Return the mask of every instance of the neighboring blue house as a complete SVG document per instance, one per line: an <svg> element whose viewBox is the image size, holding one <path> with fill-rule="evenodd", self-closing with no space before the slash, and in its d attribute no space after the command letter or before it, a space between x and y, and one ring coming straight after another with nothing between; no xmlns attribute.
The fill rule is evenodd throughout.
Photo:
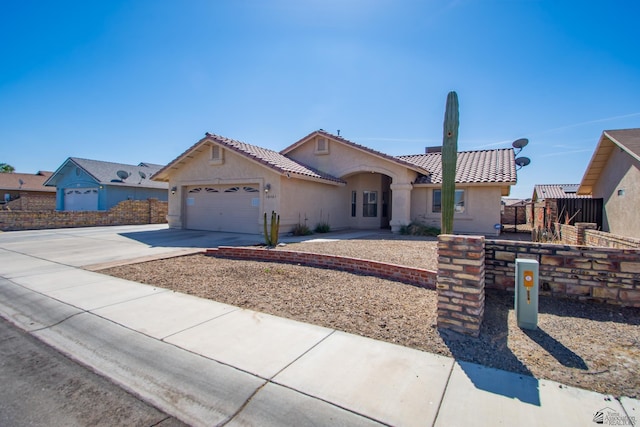
<svg viewBox="0 0 640 427"><path fill-rule="evenodd" d="M150 177L164 166L140 162L138 166L69 157L43 185L48 186L55 186L57 190L56 203L56 209L62 211L102 211L109 210L123 200L145 200L151 198L155 198L162 201L168 201L168 183L152 181Z"/></svg>

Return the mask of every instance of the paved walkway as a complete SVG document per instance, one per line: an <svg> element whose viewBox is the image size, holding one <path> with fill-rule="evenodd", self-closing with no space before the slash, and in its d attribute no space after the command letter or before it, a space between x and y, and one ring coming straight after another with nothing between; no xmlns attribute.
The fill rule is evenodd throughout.
<svg viewBox="0 0 640 427"><path fill-rule="evenodd" d="M261 236L171 230L155 225L12 232L0 233L0 315L66 354L166 412L194 426L229 425L283 426L331 425L455 426L460 425L579 426L594 425L594 417L600 410L603 422L640 420L640 401L626 398L617 400L605 395L464 362L305 323L285 319L108 276L81 268L191 252L218 246L259 243ZM344 233L326 237L347 238L359 235Z"/></svg>

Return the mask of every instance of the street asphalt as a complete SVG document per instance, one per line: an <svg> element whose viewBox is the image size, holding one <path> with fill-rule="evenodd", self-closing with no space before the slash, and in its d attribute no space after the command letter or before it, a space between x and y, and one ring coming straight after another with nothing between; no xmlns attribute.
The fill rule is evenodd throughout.
<svg viewBox="0 0 640 427"><path fill-rule="evenodd" d="M624 397L620 399L550 381L519 375L304 323L298 322L100 274L94 270L109 265L203 251L221 245L243 245L260 243L261 236L168 229L166 225L147 225L8 232L0 233L0 315L23 330L178 420L193 426L229 425L282 426L331 425L454 426L459 425L580 426L619 421L640 422L640 401ZM324 237L342 239L360 236L362 232L332 234Z"/></svg>

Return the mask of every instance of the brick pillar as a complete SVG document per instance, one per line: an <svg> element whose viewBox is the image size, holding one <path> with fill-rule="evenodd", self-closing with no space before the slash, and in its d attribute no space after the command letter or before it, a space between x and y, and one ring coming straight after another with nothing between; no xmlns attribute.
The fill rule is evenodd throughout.
<svg viewBox="0 0 640 427"><path fill-rule="evenodd" d="M438 241L437 306L437 324L439 328L451 329L469 335L478 336L484 313L485 257L485 238L473 236L439 235Z"/></svg>
<svg viewBox="0 0 640 427"><path fill-rule="evenodd" d="M597 224L593 223L576 222L575 224L577 235L577 240L576 245L580 245L581 246L586 244L585 231L585 230L590 229L597 229Z"/></svg>

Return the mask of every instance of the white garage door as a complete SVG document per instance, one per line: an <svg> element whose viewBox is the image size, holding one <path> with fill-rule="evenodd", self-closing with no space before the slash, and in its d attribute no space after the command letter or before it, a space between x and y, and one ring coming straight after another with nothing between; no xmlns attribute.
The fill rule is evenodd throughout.
<svg viewBox="0 0 640 427"><path fill-rule="evenodd" d="M260 201L258 184L244 184L242 185L234 185L218 186L212 185L192 186L187 188L185 204L186 218L186 229L235 232L248 233L260 233L258 224Z"/></svg>
<svg viewBox="0 0 640 427"><path fill-rule="evenodd" d="M64 202L64 211L93 211L98 210L98 188L76 188L74 189L65 189Z"/></svg>

